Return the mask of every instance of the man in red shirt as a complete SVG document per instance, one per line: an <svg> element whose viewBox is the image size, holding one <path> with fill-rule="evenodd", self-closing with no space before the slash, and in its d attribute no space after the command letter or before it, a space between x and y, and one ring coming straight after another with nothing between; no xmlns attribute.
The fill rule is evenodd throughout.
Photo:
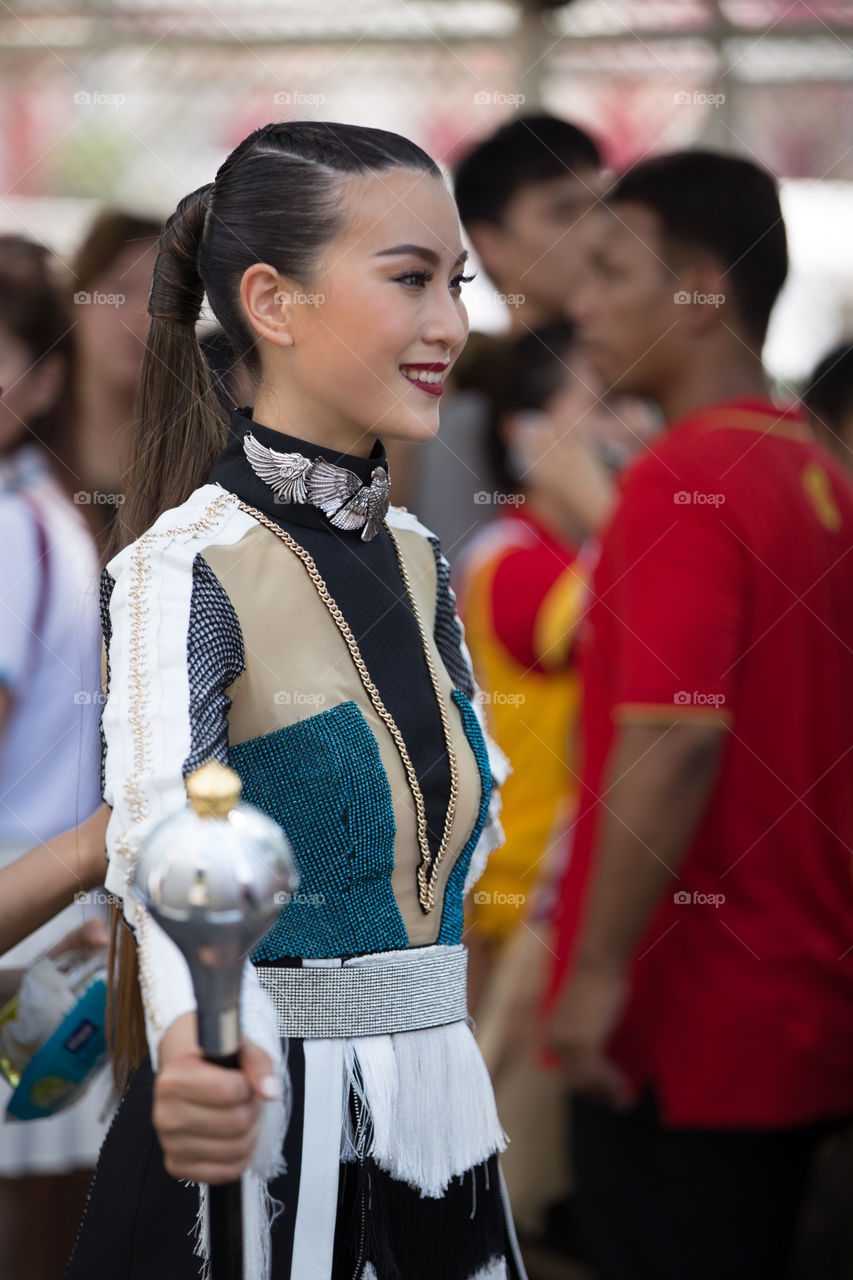
<svg viewBox="0 0 853 1280"><path fill-rule="evenodd" d="M609 218L576 311L590 351L609 387L656 401L668 426L654 449L628 471L617 513L604 536L583 646L584 754L581 804L563 889L548 1038L573 1087L573 1145L580 1217L598 1280L782 1280L814 1145L829 1124L853 1115L853 496L846 475L816 443L798 414L771 403L760 358L768 317L788 268L784 227L773 178L748 161L706 152L684 152L646 161L622 178L608 198Z"/></svg>

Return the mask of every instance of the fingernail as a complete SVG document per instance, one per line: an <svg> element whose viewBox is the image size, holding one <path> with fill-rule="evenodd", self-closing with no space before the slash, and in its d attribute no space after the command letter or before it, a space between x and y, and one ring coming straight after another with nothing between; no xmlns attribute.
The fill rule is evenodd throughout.
<svg viewBox="0 0 853 1280"><path fill-rule="evenodd" d="M274 1075L268 1075L260 1081L260 1089L263 1096L267 1099L272 1100L281 1096L281 1087L278 1078Z"/></svg>

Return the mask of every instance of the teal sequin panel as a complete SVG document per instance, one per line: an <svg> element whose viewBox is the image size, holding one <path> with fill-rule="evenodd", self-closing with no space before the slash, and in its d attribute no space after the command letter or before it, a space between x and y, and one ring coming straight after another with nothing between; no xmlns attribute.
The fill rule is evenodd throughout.
<svg viewBox="0 0 853 1280"><path fill-rule="evenodd" d="M486 822L491 794L492 779L486 743L470 700L459 688L453 690L452 697L459 708L465 733L476 759L481 779L481 799L478 815L472 832L449 876L445 890L444 907L441 926L437 941L448 946L462 941L463 923L463 887L470 865L472 855Z"/></svg>
<svg viewBox="0 0 853 1280"><path fill-rule="evenodd" d="M230 762L243 781L243 799L263 811L283 828L292 844L301 874L300 886L283 907L276 922L251 955L255 963L271 963L286 957L322 958L407 947L407 933L391 888L395 824L390 788L376 740L356 703L349 701L264 736L230 747Z"/></svg>

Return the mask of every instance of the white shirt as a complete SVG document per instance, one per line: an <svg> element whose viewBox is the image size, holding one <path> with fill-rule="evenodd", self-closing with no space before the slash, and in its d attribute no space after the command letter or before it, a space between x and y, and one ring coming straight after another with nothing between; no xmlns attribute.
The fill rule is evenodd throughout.
<svg viewBox="0 0 853 1280"><path fill-rule="evenodd" d="M28 443L0 462L0 681L11 694L12 704L0 745L0 845L33 846L89 817L100 802L100 752L99 719L101 706L100 631L98 608L98 562L94 542L83 519L53 478L42 447Z"/></svg>

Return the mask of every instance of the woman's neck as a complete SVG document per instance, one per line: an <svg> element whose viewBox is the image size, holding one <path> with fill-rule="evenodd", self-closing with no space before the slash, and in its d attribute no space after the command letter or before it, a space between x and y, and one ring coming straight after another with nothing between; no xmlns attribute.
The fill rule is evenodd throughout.
<svg viewBox="0 0 853 1280"><path fill-rule="evenodd" d="M340 453L363 458L369 457L375 445L378 436L361 428L344 424L335 425L318 423L315 415L302 411L295 405L284 405L280 399L261 390L257 395L252 411L253 421L270 429Z"/></svg>

